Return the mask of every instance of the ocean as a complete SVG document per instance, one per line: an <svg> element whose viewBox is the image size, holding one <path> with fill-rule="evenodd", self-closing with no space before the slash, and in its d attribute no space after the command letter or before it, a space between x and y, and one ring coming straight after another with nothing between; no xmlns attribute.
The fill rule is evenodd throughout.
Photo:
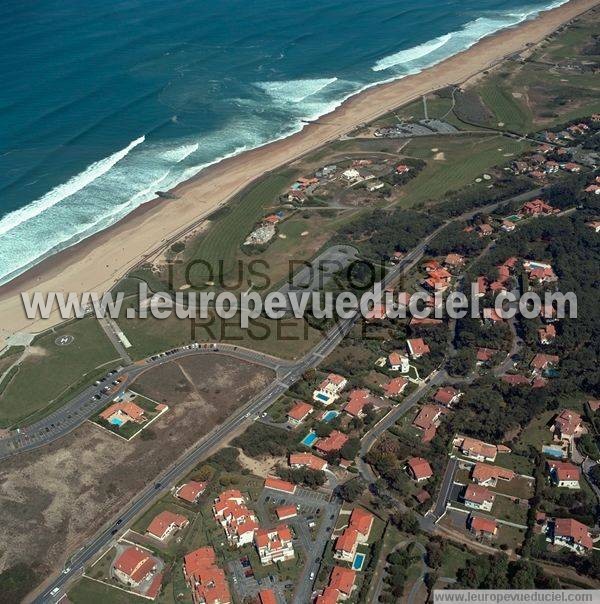
<svg viewBox="0 0 600 604"><path fill-rule="evenodd" d="M7 0L0 7L0 48L3 80L0 101L0 284L8 281L42 259L112 225L135 208L219 160L298 131L307 121L330 111L349 96L372 85L413 74L474 44L480 38L533 17L541 10L562 4L565 0L411 0L219 0L85 0Z"/></svg>

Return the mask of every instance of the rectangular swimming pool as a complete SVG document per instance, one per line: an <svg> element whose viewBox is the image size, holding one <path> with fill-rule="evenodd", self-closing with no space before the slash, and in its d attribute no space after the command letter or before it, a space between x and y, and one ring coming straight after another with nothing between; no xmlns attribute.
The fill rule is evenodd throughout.
<svg viewBox="0 0 600 604"><path fill-rule="evenodd" d="M352 564L352 570L359 571L361 570L366 556L362 553L356 553L355 557Z"/></svg>
<svg viewBox="0 0 600 604"><path fill-rule="evenodd" d="M323 393L320 392L315 395L315 398L323 402L327 403L330 399L330 397Z"/></svg>
<svg viewBox="0 0 600 604"><path fill-rule="evenodd" d="M311 447L317 439L318 438L316 433L312 430L302 439L301 444L302 444L306 446Z"/></svg>

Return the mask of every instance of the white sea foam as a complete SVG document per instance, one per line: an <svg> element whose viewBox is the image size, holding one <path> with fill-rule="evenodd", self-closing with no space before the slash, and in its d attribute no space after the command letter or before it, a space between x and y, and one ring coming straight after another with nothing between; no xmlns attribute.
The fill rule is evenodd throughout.
<svg viewBox="0 0 600 604"><path fill-rule="evenodd" d="M190 155L198 150L199 146L199 143L195 143L183 145L174 149L167 150L162 154L162 158L168 161L175 163L179 163L185 159Z"/></svg>
<svg viewBox="0 0 600 604"><path fill-rule="evenodd" d="M430 54L445 45L451 38L453 34L447 34L424 43L388 56L376 62L372 69L374 71L380 71L388 69L397 65L416 60Z"/></svg>
<svg viewBox="0 0 600 604"><path fill-rule="evenodd" d="M462 28L413 47L398 52L379 59L371 68L375 72L387 70L402 71L408 70L414 73L415 66L420 69L433 65L450 56L469 48L483 38L503 29L514 26L536 15L545 10L556 8L569 0L558 0L544 7L524 7L518 11L513 10L480 17L465 24Z"/></svg>
<svg viewBox="0 0 600 604"><path fill-rule="evenodd" d="M40 198L23 207L8 214L0 220L0 234L5 234L21 224L31 219L81 190L105 174L127 155L134 148L144 142L145 137L141 136L133 141L126 147L103 159L93 163L83 171L62 184L54 188Z"/></svg>
<svg viewBox="0 0 600 604"><path fill-rule="evenodd" d="M465 25L462 29L380 59L371 70L385 72L388 77L376 81L358 82L339 80L335 77L267 82L259 82L254 85L271 98L271 105L264 103L251 117L232 123L197 142L181 141L177 146L165 148L165 144L144 144L131 155L130 151L145 141L144 136L131 142L127 147L91 165L82 172L25 207L0 219L0 233L11 232L11 237L0 238L0 283L4 283L58 250L66 248L111 225L143 203L153 198L157 189L167 190L188 179L210 165L302 130L306 120L314 120L333 110L347 99L370 87L405 77L475 44L480 39L496 31L519 23L545 9L524 7L520 10L478 18ZM270 108L290 114L286 125L275 134L268 112ZM200 163L185 159L199 152ZM558 0L545 8L559 6L568 0ZM239 101L239 106L248 106L248 99Z"/></svg>
<svg viewBox="0 0 600 604"><path fill-rule="evenodd" d="M316 95L332 84L339 80L335 77L330 78L304 79L282 81L258 82L255 85L271 96L276 102L295 103L295 104L303 102Z"/></svg>

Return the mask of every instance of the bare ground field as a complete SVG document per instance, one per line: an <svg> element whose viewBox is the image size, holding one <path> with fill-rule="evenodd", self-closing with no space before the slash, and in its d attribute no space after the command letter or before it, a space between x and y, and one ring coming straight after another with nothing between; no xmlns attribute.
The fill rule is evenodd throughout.
<svg viewBox="0 0 600 604"><path fill-rule="evenodd" d="M0 571L20 560L27 562L43 577L61 568L66 558L107 521L137 492L142 489L186 450L264 387L273 376L270 370L236 360L216 357L197 357L167 364L155 371L144 374L136 385L137 390L159 401L166 400L172 408L151 426L151 439L136 438L128 443L88 422L61 440L39 451L22 455L3 463L0 472L0 523L3 528L0 534Z"/></svg>

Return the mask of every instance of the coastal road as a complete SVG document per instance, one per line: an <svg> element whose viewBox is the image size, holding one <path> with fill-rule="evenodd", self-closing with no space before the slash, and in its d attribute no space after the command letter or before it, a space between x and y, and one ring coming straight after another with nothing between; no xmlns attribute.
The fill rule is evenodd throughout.
<svg viewBox="0 0 600 604"><path fill-rule="evenodd" d="M139 365L141 373L154 363L159 364L172 360L179 355L194 354L201 350L218 352L239 358L242 353L245 360L270 364L277 372L277 378L251 401L187 452L159 478L132 500L113 523L103 529L70 559L70 566L54 579L34 601L38 603L55 602L69 582L79 576L85 566L100 554L135 517L173 484L187 473L214 448L223 443L236 431L249 424L279 398L293 384L300 379L307 369L318 366L327 355L331 353L350 331L360 317L360 310L356 309L349 318L341 320L333 326L308 354L294 362L285 362L280 359L227 344L215 344L210 347L181 351L166 357L161 357ZM398 264L391 268L378 285L382 291L397 281L402 274L414 266L425 253L428 243L450 224L456 221L467 219L479 212L491 210L511 200L504 200L468 212L447 221L422 240L420 244L407 253ZM88 397L87 411L68 425L58 424L53 441L70 431L99 408L91 409ZM17 450L31 450L50 442L41 430L41 439L36 442L18 440ZM392 423L411 406L405 408L406 400L387 421ZM429 386L444 382L445 373L441 372L429 378ZM386 431L382 426L373 428L370 438L373 443L379 430ZM0 450L0 459L15 452L14 443L9 454L4 448ZM519 195L519 199L531 198L533 191ZM126 372L123 367L117 375L122 376ZM86 396L92 396L89 388ZM420 518L427 524L426 519Z"/></svg>

